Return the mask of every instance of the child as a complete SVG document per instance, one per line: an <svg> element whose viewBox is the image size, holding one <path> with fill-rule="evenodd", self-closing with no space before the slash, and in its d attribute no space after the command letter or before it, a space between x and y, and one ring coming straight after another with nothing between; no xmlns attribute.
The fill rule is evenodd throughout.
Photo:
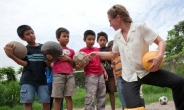
<svg viewBox="0 0 184 110"><path fill-rule="evenodd" d="M120 98L120 102L121 100L123 110L124 110L125 107L126 109L126 105L125 100L123 94L123 80L121 76L122 74L122 66L120 58L120 56L116 57L116 58L112 60L111 67L113 68L113 72L114 76L115 84L117 86L118 92ZM110 51L112 51L113 41L111 41L109 42L107 47L108 47Z"/></svg>
<svg viewBox="0 0 184 110"><path fill-rule="evenodd" d="M41 48L42 44L36 43L35 40L36 38L33 30L30 26L26 25L22 25L17 28L17 30L18 36L23 40L27 42L28 43L26 47L28 52L27 51L27 55L25 59L20 59L15 56L14 57L13 50L15 46L10 44L6 45L6 47L4 48L7 55L9 57L13 60L18 64L22 66L23 66L23 70L22 75L20 79L20 83L21 87L20 94L21 98L20 99L20 103L24 103L24 110L32 110L32 104L34 101L34 97L35 93L37 93L39 102L42 103L43 107L44 110L49 110L50 108L49 104L50 100L50 98L47 83L45 74L45 70L46 66L51 64L51 61L52 59L50 55L47 55L48 60L45 63L45 58L41 51Z"/></svg>
<svg viewBox="0 0 184 110"><path fill-rule="evenodd" d="M50 66L46 68L45 72L47 80L47 83L49 91L49 95L51 96L52 90L52 84L53 80L52 67ZM53 97L50 97L50 110L52 110L53 101ZM63 110L63 101L62 99L61 104L60 110Z"/></svg>
<svg viewBox="0 0 184 110"><path fill-rule="evenodd" d="M101 61L108 75L108 81L106 81L106 91L109 95L110 99L111 107L112 110L115 110L115 98L114 93L118 91L117 90L115 84L113 72L113 69L111 67L111 60L109 60L101 59ZM97 42L99 43L100 49L101 52L105 51L109 51L109 50L106 46L106 45L108 41L108 37L106 33L104 32L99 32L97 35Z"/></svg>
<svg viewBox="0 0 184 110"><path fill-rule="evenodd" d="M94 99L96 96L97 103L96 101L97 110L105 110L106 93L105 95L106 90L104 76L104 74L107 81L108 77L107 74L103 66L100 61L100 58L98 57L94 57L96 58L91 59L88 64L84 69L85 75L85 86L86 90L85 105L85 110L93 110L95 109L94 104ZM95 42L95 32L91 30L88 30L84 32L84 42L86 42L86 47L83 48L79 50L86 53L88 53L87 54L91 52L98 51L99 51L99 49L93 46ZM77 62L76 65L76 69L81 69L83 66L84 65L80 62Z"/></svg>
<svg viewBox="0 0 184 110"><path fill-rule="evenodd" d="M72 110L73 108L72 102L72 98L71 96L75 95L76 91L75 81L74 76L73 68L72 68L74 63L73 62L73 57L75 53L74 50L71 49L67 47L67 45L69 41L69 31L66 29L62 27L56 30L56 37L60 44L64 54L59 57L57 61L53 63L53 82L52 95L51 95L54 99L54 110L60 110L61 101L64 96L66 101L66 106L67 110Z"/></svg>

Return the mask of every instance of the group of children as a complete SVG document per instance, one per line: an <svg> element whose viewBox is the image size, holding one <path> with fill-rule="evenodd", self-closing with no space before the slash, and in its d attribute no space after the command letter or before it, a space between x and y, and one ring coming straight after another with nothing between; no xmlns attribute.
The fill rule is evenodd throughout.
<svg viewBox="0 0 184 110"><path fill-rule="evenodd" d="M111 106L112 110L115 110L115 98L114 93L118 90L119 95L122 103L122 107L125 108L126 106L123 96L123 90L121 72L121 62L119 57L112 59L105 59L98 57L96 57L90 60L87 66L84 67L84 62L73 62L73 57L75 53L73 49L68 48L67 45L69 42L69 31L66 29L61 27L56 30L56 37L62 49L64 54L59 57L57 61L52 62L53 57L49 54L45 57L41 52L41 48L42 44L36 43L34 31L30 26L26 25L20 25L17 30L18 36L23 40L27 42L27 46L26 47L28 51L26 58L20 59L13 55L13 50L15 46L11 44L6 45L4 49L7 56L14 60L18 64L24 67L20 81L21 88L20 93L20 103L24 103L24 110L32 110L32 104L34 101L34 96L37 92L39 102L43 104L43 110L51 110L53 98L54 98L54 110L60 110L62 103L64 97L66 101L66 106L67 110L73 110L72 100L72 96L76 94L76 88L73 68L77 69L76 70L84 68L85 82L86 93L85 100L85 110L94 110L95 108L94 102L96 97L96 108L99 110L105 110L106 94L107 93L109 94ZM84 37L83 39L86 44L86 46L78 51L84 52L88 54L95 51L111 51L113 45L113 41L110 41L107 47L105 46L108 42L108 35L104 32L99 32L97 35L97 41L99 44L100 48L93 47L95 42L96 36L95 32L91 30L86 30L84 33ZM46 81L46 75L48 76Z"/></svg>

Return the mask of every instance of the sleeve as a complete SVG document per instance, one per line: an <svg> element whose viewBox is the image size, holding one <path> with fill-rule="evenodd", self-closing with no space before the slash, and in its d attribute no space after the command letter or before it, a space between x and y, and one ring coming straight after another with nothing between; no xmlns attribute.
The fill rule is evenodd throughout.
<svg viewBox="0 0 184 110"><path fill-rule="evenodd" d="M111 68L115 69L115 64L114 59L111 63Z"/></svg>
<svg viewBox="0 0 184 110"><path fill-rule="evenodd" d="M144 23L143 26L143 30L144 40L147 44L151 45L158 36L158 34L156 33Z"/></svg>
<svg viewBox="0 0 184 110"><path fill-rule="evenodd" d="M75 54L75 51L73 49L72 52L71 57L72 59Z"/></svg>
<svg viewBox="0 0 184 110"><path fill-rule="evenodd" d="M115 41L114 39L114 43L112 48L112 52L115 53L119 53L119 50Z"/></svg>

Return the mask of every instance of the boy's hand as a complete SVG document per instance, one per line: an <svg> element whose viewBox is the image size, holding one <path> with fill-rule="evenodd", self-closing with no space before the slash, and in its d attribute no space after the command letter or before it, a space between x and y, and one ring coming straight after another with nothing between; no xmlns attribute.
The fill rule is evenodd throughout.
<svg viewBox="0 0 184 110"><path fill-rule="evenodd" d="M84 62L80 61L81 62L77 62L75 63L76 69L79 69L84 68L84 64L85 66Z"/></svg>
<svg viewBox="0 0 184 110"><path fill-rule="evenodd" d="M118 86L117 79L115 79L115 86L117 87Z"/></svg>
<svg viewBox="0 0 184 110"><path fill-rule="evenodd" d="M64 54L65 55L60 55L58 58L59 60L64 61L70 61L72 59L70 57Z"/></svg>
<svg viewBox="0 0 184 110"><path fill-rule="evenodd" d="M6 54L9 58L12 58L14 56L13 51L15 47L15 45L11 44L7 44L4 48L4 50Z"/></svg>
<svg viewBox="0 0 184 110"><path fill-rule="evenodd" d="M48 61L52 61L53 59L52 55L48 54L47 53L46 57Z"/></svg>
<svg viewBox="0 0 184 110"><path fill-rule="evenodd" d="M108 76L107 72L104 72L105 81L108 81Z"/></svg>

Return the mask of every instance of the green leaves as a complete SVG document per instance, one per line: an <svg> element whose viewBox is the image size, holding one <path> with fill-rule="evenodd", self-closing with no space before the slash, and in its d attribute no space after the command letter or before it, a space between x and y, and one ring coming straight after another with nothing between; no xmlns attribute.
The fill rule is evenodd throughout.
<svg viewBox="0 0 184 110"><path fill-rule="evenodd" d="M182 49L184 52L184 42L183 44L184 38L184 21L179 22L176 26L175 24L174 27L172 30L168 31L168 36L166 42L166 50L165 54L166 58L167 58L174 55L179 54L181 51L182 53Z"/></svg>

